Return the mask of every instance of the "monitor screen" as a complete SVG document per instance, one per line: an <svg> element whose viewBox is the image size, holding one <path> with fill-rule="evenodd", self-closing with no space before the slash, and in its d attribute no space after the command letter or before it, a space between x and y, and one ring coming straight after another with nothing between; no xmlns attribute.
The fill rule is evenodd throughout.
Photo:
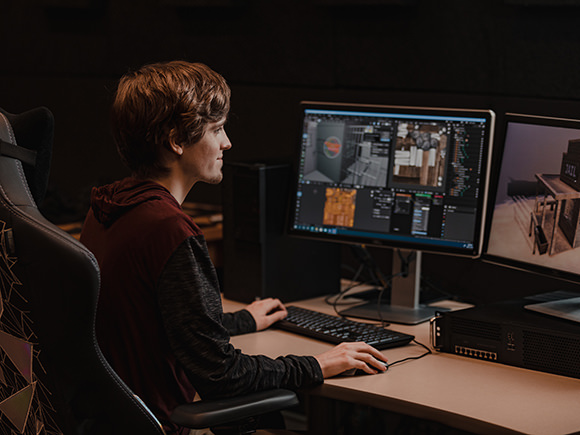
<svg viewBox="0 0 580 435"><path fill-rule="evenodd" d="M489 233L484 258L497 261L508 265L576 280L580 274L580 250L576 249L580 244L578 219L580 212L580 120L571 120L513 114L507 114L505 134L502 146L497 149L500 157L495 187L490 198L490 214Z"/></svg>
<svg viewBox="0 0 580 435"><path fill-rule="evenodd" d="M504 139L499 151L498 173L494 175L495 184L490 202L489 223L489 233L483 255L484 259L502 265L549 275L562 279L580 282L580 213L580 120L565 119L516 114L507 114ZM531 304L527 308L580 322L580 298L551 301L549 297L545 303Z"/></svg>
<svg viewBox="0 0 580 435"><path fill-rule="evenodd" d="M476 257L481 253L484 217L494 115L491 110L483 110L382 106L303 102L301 106L301 120L293 203L290 212L290 234L342 242L394 247L418 251L439 252Z"/></svg>
<svg viewBox="0 0 580 435"><path fill-rule="evenodd" d="M299 155L290 227L291 233L347 242L390 246L475 256L481 253L482 232L493 116L491 111L375 106L337 105L326 103L303 103Z"/></svg>

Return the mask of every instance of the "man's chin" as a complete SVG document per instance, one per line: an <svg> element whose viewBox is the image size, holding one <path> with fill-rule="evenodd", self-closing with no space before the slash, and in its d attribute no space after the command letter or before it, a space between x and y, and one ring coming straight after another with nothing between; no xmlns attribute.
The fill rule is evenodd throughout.
<svg viewBox="0 0 580 435"><path fill-rule="evenodd" d="M203 180L204 183L209 184L220 184L223 179L223 174L220 173L219 176L217 176L213 178L209 178L205 180Z"/></svg>

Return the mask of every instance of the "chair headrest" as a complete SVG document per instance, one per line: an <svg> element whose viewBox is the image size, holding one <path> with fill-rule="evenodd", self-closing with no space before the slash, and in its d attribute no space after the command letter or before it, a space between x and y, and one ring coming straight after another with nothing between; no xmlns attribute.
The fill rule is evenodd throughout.
<svg viewBox="0 0 580 435"><path fill-rule="evenodd" d="M50 169L54 131L54 118L52 112L45 107L40 107L18 114L12 114L0 108L0 112L5 115L12 127L16 140L16 145L36 152L36 165L23 165L24 172L32 195L37 205L40 204L44 198L47 188Z"/></svg>

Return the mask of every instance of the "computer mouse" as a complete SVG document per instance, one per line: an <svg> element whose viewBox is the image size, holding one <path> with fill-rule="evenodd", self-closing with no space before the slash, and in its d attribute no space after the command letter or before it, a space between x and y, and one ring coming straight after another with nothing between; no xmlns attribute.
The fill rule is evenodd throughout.
<svg viewBox="0 0 580 435"><path fill-rule="evenodd" d="M353 376L368 375L371 373L368 373L361 369L353 368L341 373L340 376ZM384 362L380 361L380 363L384 365L387 370L389 366L387 362ZM377 375L379 373L385 373L381 371L377 371ZM374 367L372 367L375 371Z"/></svg>

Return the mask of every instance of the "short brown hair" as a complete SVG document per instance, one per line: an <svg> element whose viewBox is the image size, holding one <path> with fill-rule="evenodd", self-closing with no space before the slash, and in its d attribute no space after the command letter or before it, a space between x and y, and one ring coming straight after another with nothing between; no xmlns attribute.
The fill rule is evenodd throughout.
<svg viewBox="0 0 580 435"><path fill-rule="evenodd" d="M173 61L147 65L126 74L120 80L112 107L111 116L113 135L121 158L135 176L146 178L165 173L167 170L161 157L162 149L168 147L170 141L186 145L195 143L201 139L208 123L220 121L227 116L230 106L230 88L222 76L203 64L180 61Z"/></svg>

